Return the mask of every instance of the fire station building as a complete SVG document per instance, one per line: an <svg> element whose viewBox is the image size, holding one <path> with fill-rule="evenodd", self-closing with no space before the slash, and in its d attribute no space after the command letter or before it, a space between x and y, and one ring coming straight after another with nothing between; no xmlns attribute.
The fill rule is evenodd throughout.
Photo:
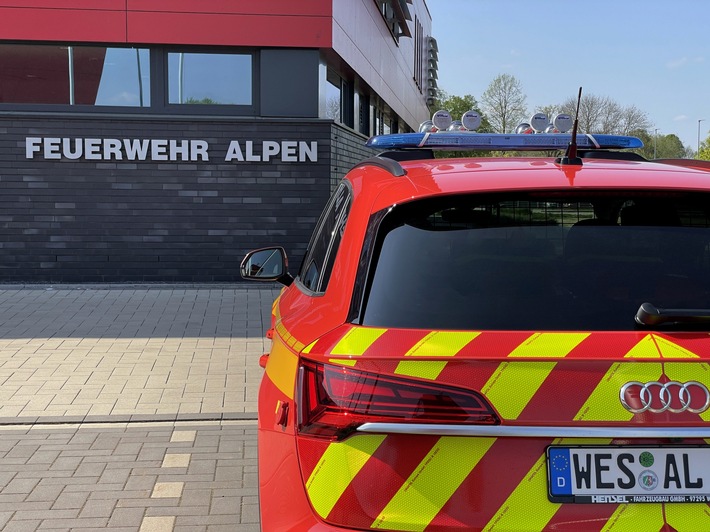
<svg viewBox="0 0 710 532"><path fill-rule="evenodd" d="M321 210L338 180L357 162L373 154L363 144L373 134L415 130L429 115L436 87L437 53L425 0L272 0L265 2L241 0L0 0L0 282L226 282L239 280L239 263L248 249L283 244L296 271Z"/></svg>

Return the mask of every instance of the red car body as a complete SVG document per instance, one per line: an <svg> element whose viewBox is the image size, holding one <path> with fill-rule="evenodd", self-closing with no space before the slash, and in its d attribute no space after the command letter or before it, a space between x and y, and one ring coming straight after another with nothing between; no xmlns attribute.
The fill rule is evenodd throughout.
<svg viewBox="0 0 710 532"><path fill-rule="evenodd" d="M350 530L633 531L710 530L710 489L695 461L704 461L709 440L710 334L701 316L689 326L646 327L633 324L607 328L564 319L594 306L594 294L543 309L548 298L563 301L565 291L537 286L567 276L583 288L599 281L571 258L556 270L537 251L503 257L502 250L518 231L555 231L567 238L577 221L600 214L578 214L588 203L639 204L649 197L680 206L685 197L698 213L710 193L708 168L635 160L609 160L588 154L581 165L564 165L551 158L470 158L391 161L385 157L366 161L352 170L343 181L350 208L336 229L340 232L325 287L304 286L310 254L293 283L289 280L273 307L272 344L259 394L259 479L262 530ZM449 320L439 300L443 285L419 301L404 289L392 288L391 299L402 299L416 318L367 317L364 308L396 282L379 283L372 268L384 268L386 240L378 236L392 212L423 202L444 202L447 206L426 219L450 215L447 228L437 231L411 223L428 238L472 236L479 217L498 220L480 225L496 236L491 273L475 267L452 269L459 254L451 252L435 283L448 278L461 300ZM665 272L642 285L644 300L670 290L670 300L657 299L653 304L678 307L689 276ZM588 487L597 495L555 498L552 494L557 468L567 467L574 460L577 490ZM684 233L702 241L698 268L707 268L710 227L706 218ZM659 264L639 252L628 260L612 257L616 271L632 260L640 278ZM616 294L600 303L601 317L613 314L620 293L635 306L643 302L610 285ZM503 280L480 281L487 275L521 271L540 276L518 282L518 273ZM483 303L520 297L516 305L499 311L496 305L477 310ZM445 203L460 196L476 207L469 210ZM524 205L531 222L518 222L517 205ZM469 314L482 317L480 327L457 318ZM426 261L426 251L408 263L415 270ZM655 458L656 464L639 473L640 462ZM633 237L626 248L656 237ZM689 288L691 299L708 286ZM391 223L393 234L407 223ZM479 251L475 261L487 260L486 252ZM427 307L431 308L432 325L427 327ZM618 211L609 230L617 231ZM448 231L452 224L460 224L461 232ZM672 501L673 493L684 496L683 502ZM563 255L550 254L556 265ZM425 293L423 284L409 288Z"/></svg>

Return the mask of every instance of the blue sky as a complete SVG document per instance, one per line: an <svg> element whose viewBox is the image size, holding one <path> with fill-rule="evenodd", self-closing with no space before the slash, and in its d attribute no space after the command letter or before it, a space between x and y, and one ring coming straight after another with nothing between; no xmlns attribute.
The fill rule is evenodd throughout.
<svg viewBox="0 0 710 532"><path fill-rule="evenodd" d="M432 32L439 46L439 87L454 95L472 94L480 103L481 95L496 76L505 73L513 75L521 82L531 115L537 106L557 104L577 95L578 87L583 86L583 93L609 97L623 106L634 105L646 113L659 135L675 133L690 149L697 150L698 119L706 119L700 123L701 141L706 138L710 129L710 0L501 0L426 0L432 19Z"/></svg>

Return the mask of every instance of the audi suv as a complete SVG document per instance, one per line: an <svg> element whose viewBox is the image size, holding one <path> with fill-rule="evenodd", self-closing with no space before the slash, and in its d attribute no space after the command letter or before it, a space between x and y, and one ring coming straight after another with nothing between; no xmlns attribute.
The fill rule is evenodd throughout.
<svg viewBox="0 0 710 532"><path fill-rule="evenodd" d="M259 393L259 476L262 528L266 531L406 530L411 531L708 531L710 522L710 167L701 161L675 160L648 161L628 150L642 146L634 137L557 134L495 135L459 131L384 135L368 141L380 154L355 166L333 191L297 273L289 270L285 249L276 247L249 252L241 267L244 278L284 284L273 306L272 343ZM494 157L447 157L438 150L492 149Z"/></svg>

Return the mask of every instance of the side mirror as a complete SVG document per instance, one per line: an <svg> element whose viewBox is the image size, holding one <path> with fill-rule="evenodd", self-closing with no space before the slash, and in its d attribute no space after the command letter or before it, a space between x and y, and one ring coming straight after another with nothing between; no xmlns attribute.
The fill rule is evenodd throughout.
<svg viewBox="0 0 710 532"><path fill-rule="evenodd" d="M281 247L259 249L249 252L242 261L240 268L241 275L244 279L262 281L278 282L287 286L292 283L293 277L288 273L287 258L285 250Z"/></svg>

